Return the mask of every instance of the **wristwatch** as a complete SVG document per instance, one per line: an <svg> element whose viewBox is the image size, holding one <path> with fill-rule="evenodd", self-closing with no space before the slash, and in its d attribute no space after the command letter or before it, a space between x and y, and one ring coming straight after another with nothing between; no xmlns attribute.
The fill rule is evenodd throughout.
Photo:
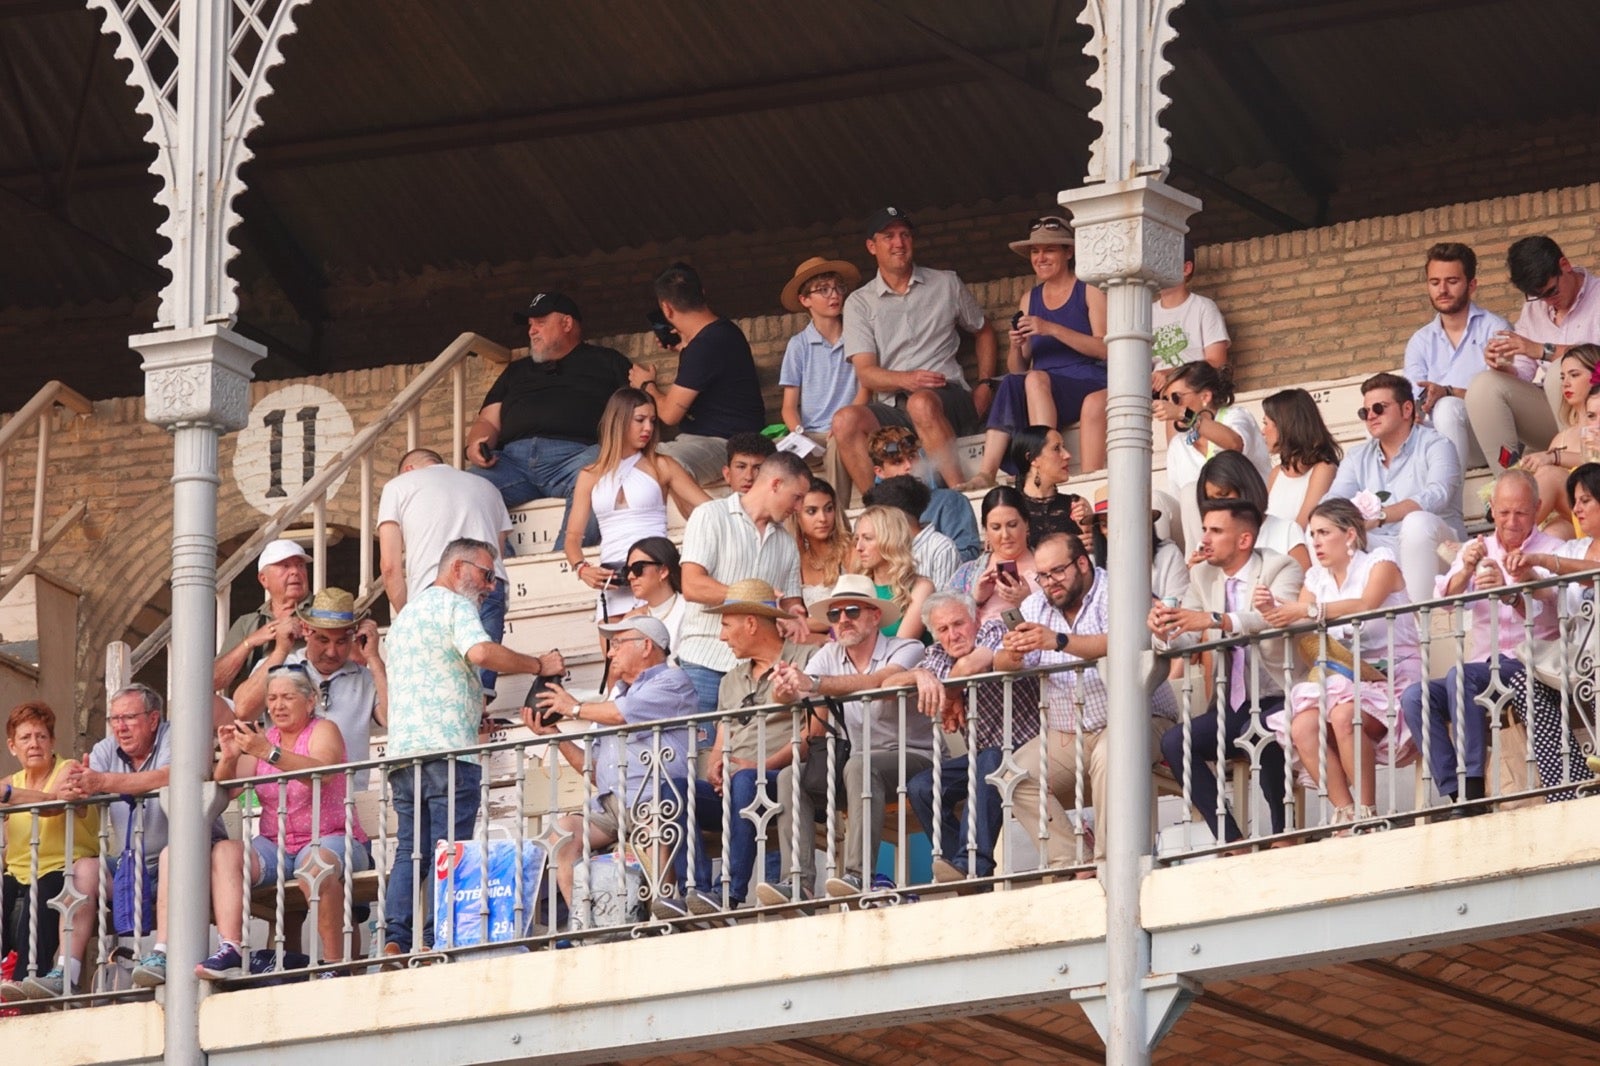
<svg viewBox="0 0 1600 1066"><path fill-rule="evenodd" d="M1223 614L1215 611L1211 613L1212 626L1220 631L1222 628Z"/></svg>
<svg viewBox="0 0 1600 1066"><path fill-rule="evenodd" d="M1557 345L1552 342L1547 342L1542 345L1543 359L1547 361L1554 359L1557 351Z"/></svg>
<svg viewBox="0 0 1600 1066"><path fill-rule="evenodd" d="M1069 641L1069 634L1058 632L1056 635L1056 652L1066 652Z"/></svg>
<svg viewBox="0 0 1600 1066"><path fill-rule="evenodd" d="M1378 524L1381 528L1387 521L1387 514L1386 509L1380 508L1377 517Z"/></svg>
<svg viewBox="0 0 1600 1066"><path fill-rule="evenodd" d="M277 765L280 761L283 752L281 746L274 744L267 756L267 762L273 765Z"/></svg>

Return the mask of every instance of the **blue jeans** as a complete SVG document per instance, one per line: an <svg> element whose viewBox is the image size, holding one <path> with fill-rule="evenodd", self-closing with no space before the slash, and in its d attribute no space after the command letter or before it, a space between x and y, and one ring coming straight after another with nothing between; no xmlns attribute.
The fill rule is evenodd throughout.
<svg viewBox="0 0 1600 1066"><path fill-rule="evenodd" d="M496 578L491 588L480 605L479 612L480 622L493 643L501 643L504 634L508 587L506 581ZM496 692L497 676L496 671L481 669L480 676L485 695L492 695Z"/></svg>
<svg viewBox="0 0 1600 1066"><path fill-rule="evenodd" d="M994 848L1002 827L1002 805L998 791L984 779L999 769L1003 754L999 747L982 748L976 755L976 790L971 802L967 802L969 757L965 755L942 762L940 769L938 824L940 828L939 853L958 869L981 877L990 876L994 869ZM931 769L914 776L907 784L907 800L931 838L935 817L933 773ZM976 870L968 871L969 817L975 819ZM960 815L956 815L957 804L962 805Z"/></svg>
<svg viewBox="0 0 1600 1066"><path fill-rule="evenodd" d="M694 663L680 662L680 667L688 676L695 690L697 698L697 714L718 710L719 688L723 673ZM701 751L708 751L714 742L715 722L703 722L697 728L697 748Z"/></svg>
<svg viewBox="0 0 1600 1066"><path fill-rule="evenodd" d="M479 806L482 769L477 765L454 760L455 784L452 794L449 778L451 760L441 758L427 761L416 767L406 764L388 773L397 823L394 859L387 886L384 908L386 942L398 945L403 951L411 951L414 897L417 890L412 855L418 841L424 872L431 871L436 846L441 840L470 841ZM430 923L423 931L422 944L431 946L433 928ZM424 883L431 898L431 878Z"/></svg>
<svg viewBox="0 0 1600 1066"><path fill-rule="evenodd" d="M1485 775L1485 735L1487 727L1487 713L1475 699L1488 688L1491 670L1489 661L1465 663L1448 671L1443 679L1427 681L1429 702L1428 711L1429 723L1425 753L1435 787L1442 796L1456 798L1458 789L1456 750L1453 736L1459 735L1464 763L1461 769L1465 776L1482 779ZM1401 697L1401 710L1414 742L1422 748L1424 740L1422 694L1422 681L1408 687ZM1522 663L1502 654L1499 665L1502 684L1515 685L1522 672ZM1465 704L1457 706L1457 671L1463 680Z"/></svg>
<svg viewBox="0 0 1600 1066"><path fill-rule="evenodd" d="M729 883L729 904L739 903L747 897L757 851L756 842L757 823L739 813L754 801L757 789L757 770L746 768L733 771L726 787L731 825L724 828L722 820L723 799L705 779L695 781L694 810L690 831L721 830L723 834L723 860ZM695 888L715 896L720 896L720 885L712 883L711 864L697 840L695 860ZM764 879L773 883L781 878L781 865L777 848L768 851ZM765 772L765 790L769 799L776 800L779 770ZM680 869L680 884L688 883Z"/></svg>
<svg viewBox="0 0 1600 1066"><path fill-rule="evenodd" d="M498 461L491 467L479 467L469 464L468 470L492 482L500 491L508 510L539 498L566 499L561 528L564 532L570 512L573 489L579 470L598 459L598 445L585 445L578 442L534 436L507 442L493 454ZM588 547L599 542L598 521L592 516L582 543ZM555 548L560 549L559 538Z"/></svg>

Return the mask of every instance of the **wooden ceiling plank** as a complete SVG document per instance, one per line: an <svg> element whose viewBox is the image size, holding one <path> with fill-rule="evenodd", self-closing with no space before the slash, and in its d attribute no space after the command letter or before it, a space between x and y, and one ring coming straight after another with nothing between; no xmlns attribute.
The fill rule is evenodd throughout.
<svg viewBox="0 0 1600 1066"><path fill-rule="evenodd" d="M1101 1066L1106 1058L1104 1050L1085 1045L1040 1028L1027 1025L999 1015L989 1014L960 1019L961 1023L1014 1037L1083 1061Z"/></svg>
<svg viewBox="0 0 1600 1066"><path fill-rule="evenodd" d="M1591 1044L1600 1045L1600 1032L1591 1027L1571 1022L1483 993L1384 961L1369 960L1349 964L1354 967L1387 979L1410 985L1464 1003L1576 1038Z"/></svg>
<svg viewBox="0 0 1600 1066"><path fill-rule="evenodd" d="M1424 1066L1420 1061L1402 1057L1354 1040L1348 1039L1305 1025L1280 1018L1215 995L1208 994L1194 1001L1190 1009L1201 1008L1217 1013L1225 1014L1246 1022L1386 1066Z"/></svg>

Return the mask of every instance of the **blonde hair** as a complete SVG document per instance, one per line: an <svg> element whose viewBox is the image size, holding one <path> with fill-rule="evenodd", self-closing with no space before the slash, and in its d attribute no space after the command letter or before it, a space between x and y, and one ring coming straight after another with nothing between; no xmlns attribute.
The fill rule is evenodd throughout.
<svg viewBox="0 0 1600 1066"><path fill-rule="evenodd" d="M654 407L655 402L649 395L638 389L624 388L616 391L607 402L598 424L599 456L591 468L597 478L607 475L618 467L626 456L626 437L632 416L637 409L644 406ZM645 460L653 463L658 435L652 434L650 441L642 451Z"/></svg>
<svg viewBox="0 0 1600 1066"><path fill-rule="evenodd" d="M843 508L839 503L835 489L828 481L813 477L806 495L815 493L827 496L835 506L834 523L829 536L821 545L817 554L827 583L832 584L844 570L852 554L851 532ZM797 519L795 526L796 541L804 562L809 540Z"/></svg>
<svg viewBox="0 0 1600 1066"><path fill-rule="evenodd" d="M896 507L880 506L870 506L857 515L856 526L858 532L863 522L870 522L875 532L881 560L878 569L885 579L881 581L879 574L861 570L859 556L852 556L851 572L866 574L875 584L887 585L891 589L892 599L904 612L910 604L912 587L918 578L912 552L912 536L906 515Z"/></svg>

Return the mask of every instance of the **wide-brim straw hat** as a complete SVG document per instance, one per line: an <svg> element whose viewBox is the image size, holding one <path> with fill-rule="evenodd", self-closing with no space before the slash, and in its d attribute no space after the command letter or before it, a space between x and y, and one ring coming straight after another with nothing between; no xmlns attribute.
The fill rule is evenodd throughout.
<svg viewBox="0 0 1600 1066"><path fill-rule="evenodd" d="M864 574L842 574L828 597L811 605L808 613L813 620L827 622L826 614L831 608L840 603L863 603L877 608L883 614L879 627L886 627L899 621L902 616L902 609L893 601L880 598L872 580Z"/></svg>
<svg viewBox="0 0 1600 1066"><path fill-rule="evenodd" d="M723 604L704 608L705 613L719 615L733 614L750 615L776 620L793 617L779 606L778 595L770 584L760 579L740 579L728 586Z"/></svg>
<svg viewBox="0 0 1600 1066"><path fill-rule="evenodd" d="M812 279L822 274L838 273L852 289L859 284L861 275L857 267L846 261L825 259L821 257L811 257L800 264L780 295L781 304L788 312L797 313L805 310L799 302L799 290Z"/></svg>
<svg viewBox="0 0 1600 1066"><path fill-rule="evenodd" d="M368 616L368 611L357 611L353 594L339 588L329 587L320 591L296 609L296 618L304 625L319 629L330 630L347 628L358 624Z"/></svg>
<svg viewBox="0 0 1600 1066"><path fill-rule="evenodd" d="M1034 220L1030 227L1028 237L1024 240L1009 242L1008 247L1019 255L1025 258L1029 257L1031 247L1041 245L1052 245L1071 246L1075 245L1075 238L1070 222L1059 216L1043 216Z"/></svg>

